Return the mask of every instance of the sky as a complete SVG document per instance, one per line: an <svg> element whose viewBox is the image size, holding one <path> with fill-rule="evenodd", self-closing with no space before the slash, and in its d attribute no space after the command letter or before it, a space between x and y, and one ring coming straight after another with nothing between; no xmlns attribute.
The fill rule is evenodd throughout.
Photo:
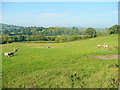
<svg viewBox="0 0 120 90"><path fill-rule="evenodd" d="M119 0L0 0L3 2L119 2Z"/></svg>
<svg viewBox="0 0 120 90"><path fill-rule="evenodd" d="M74 27L72 26L79 27L88 27L101 28L105 28L110 27L113 25L118 24L118 2L3 2L2 5L2 19L3 23L8 24L20 25L25 26L34 26L53 27Z"/></svg>

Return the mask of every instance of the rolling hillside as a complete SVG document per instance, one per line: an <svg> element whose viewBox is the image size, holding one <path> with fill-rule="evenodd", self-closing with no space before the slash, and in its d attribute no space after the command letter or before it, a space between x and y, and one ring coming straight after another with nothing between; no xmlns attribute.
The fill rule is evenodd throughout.
<svg viewBox="0 0 120 90"><path fill-rule="evenodd" d="M54 88L117 88L118 86L118 59L116 58L109 59L109 57L105 57L108 59L104 59L93 57L99 55L117 55L118 53L118 36L116 35L110 35L108 36L94 38L76 41L72 42L60 43L22 43L22 42L7 44L1 45L2 47L2 60L3 67L2 65L3 73L3 88ZM14 48L19 48L19 51L14 54L16 55L9 57L5 57L3 53L13 51ZM103 48L103 47L98 48L95 46L99 44L102 45L106 43L111 47L107 48ZM47 48L49 44L51 48ZM92 57L88 57L90 56L94 56Z"/></svg>

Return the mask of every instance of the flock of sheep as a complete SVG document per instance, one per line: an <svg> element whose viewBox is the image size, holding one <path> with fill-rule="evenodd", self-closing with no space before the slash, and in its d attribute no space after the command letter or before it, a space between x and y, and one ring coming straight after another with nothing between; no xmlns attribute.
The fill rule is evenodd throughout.
<svg viewBox="0 0 120 90"><path fill-rule="evenodd" d="M13 52L7 52L3 54L8 57L15 55L13 54L16 53L19 49L20 48L16 48L16 50L15 48ZM49 45L48 48L51 48Z"/></svg>
<svg viewBox="0 0 120 90"><path fill-rule="evenodd" d="M5 56L10 57L12 55L13 57L14 53L16 53L19 49L20 48L16 48L16 50L15 48L13 52L10 52L4 53ZM108 46L105 42L104 45L96 45L96 47L101 48L99 47L109 48L109 44ZM47 47L50 48L50 46Z"/></svg>
<svg viewBox="0 0 120 90"><path fill-rule="evenodd" d="M99 47L109 48L109 44L108 46L105 42L103 45L96 45L96 47L101 48Z"/></svg>
<svg viewBox="0 0 120 90"><path fill-rule="evenodd" d="M15 55L13 54L17 52L19 48L16 48L16 50L15 48L13 52L10 52L4 53L5 56L10 57L11 55Z"/></svg>

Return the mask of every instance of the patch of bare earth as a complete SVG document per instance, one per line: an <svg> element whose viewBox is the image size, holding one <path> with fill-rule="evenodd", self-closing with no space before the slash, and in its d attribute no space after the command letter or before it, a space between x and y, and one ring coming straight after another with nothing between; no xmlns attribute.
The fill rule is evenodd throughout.
<svg viewBox="0 0 120 90"><path fill-rule="evenodd" d="M120 55L98 55L94 56L88 56L88 58L94 58L107 59L116 59L120 58Z"/></svg>

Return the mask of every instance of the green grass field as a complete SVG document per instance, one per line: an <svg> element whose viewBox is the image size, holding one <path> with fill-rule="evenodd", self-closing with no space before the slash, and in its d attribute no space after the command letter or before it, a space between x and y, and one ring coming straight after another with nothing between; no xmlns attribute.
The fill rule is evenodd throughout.
<svg viewBox="0 0 120 90"><path fill-rule="evenodd" d="M118 48L117 50L118 44L118 36L116 35L112 35L108 36L100 37L95 38L82 40L78 41L62 43L24 43L14 43L1 45L2 47L2 62L3 84L3 88L117 88L118 86L118 59L108 59L92 58L88 58L88 56L101 55L117 55L118 53ZM8 57L4 56L4 52L14 51L13 50L14 48L19 48L19 49L18 53L17 51L14 56ZM99 44L103 44L106 43L110 46L110 48L106 48L100 47L102 48L98 48L95 46ZM50 47L52 48L47 48L48 45L52 46Z"/></svg>

